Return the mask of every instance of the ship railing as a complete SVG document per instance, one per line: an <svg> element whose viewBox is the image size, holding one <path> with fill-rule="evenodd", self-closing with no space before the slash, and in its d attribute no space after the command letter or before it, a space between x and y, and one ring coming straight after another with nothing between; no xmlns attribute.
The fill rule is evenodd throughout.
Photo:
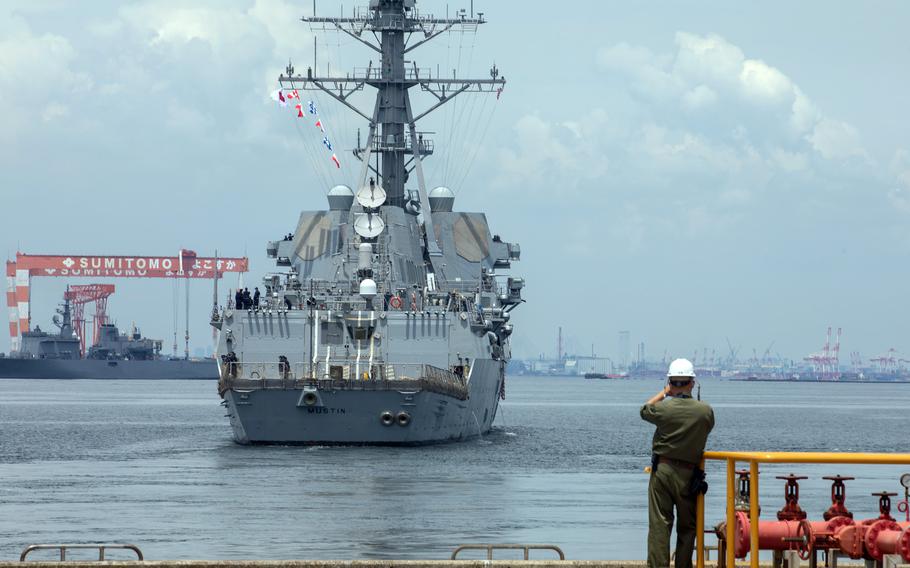
<svg viewBox="0 0 910 568"><path fill-rule="evenodd" d="M59 560L64 563L67 559L67 551L72 550L98 550L98 561L102 562L106 561L105 553L109 550L129 550L135 553L138 561L144 561L144 556L140 549L134 544L115 544L99 543L97 544L32 544L23 549L20 555L20 562L25 562L28 556L33 552L39 550L59 550Z"/></svg>
<svg viewBox="0 0 910 568"><path fill-rule="evenodd" d="M426 390L464 400L468 399L468 386L463 371L460 375L454 371L426 364L375 362L371 364L367 361L358 362L349 360L336 361L318 362L260 362L222 362L222 372L219 384L219 393L229 389L248 390L316 388L331 390Z"/></svg>
<svg viewBox="0 0 910 568"><path fill-rule="evenodd" d="M726 461L726 504L725 567L736 567L735 558L736 524L735 519L737 494L736 467L738 462L747 462L749 466L749 514L750 540L749 559L751 568L759 568L759 480L758 463L769 463L860 464L883 465L910 465L910 453L845 453L823 452L752 452L730 451L705 451L700 469L704 470L706 460ZM696 514L696 548L697 568L705 568L705 542L704 538L705 526L705 494L699 494L697 499Z"/></svg>
<svg viewBox="0 0 910 568"><path fill-rule="evenodd" d="M372 149L374 152L387 151L413 152L414 145L410 135L387 135L373 138ZM424 133L420 132L417 144L417 148L422 155L433 154L435 146L432 138L424 137Z"/></svg>
<svg viewBox="0 0 910 568"><path fill-rule="evenodd" d="M375 67L354 67L349 78L356 80L360 80L379 81L383 80L381 68ZM431 67L422 68L413 66L404 68L404 79L407 81L428 80L434 78Z"/></svg>

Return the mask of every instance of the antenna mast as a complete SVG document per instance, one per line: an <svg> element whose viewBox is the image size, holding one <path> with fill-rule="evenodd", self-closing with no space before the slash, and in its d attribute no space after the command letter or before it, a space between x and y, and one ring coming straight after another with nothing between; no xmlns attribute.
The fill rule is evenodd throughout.
<svg viewBox="0 0 910 568"><path fill-rule="evenodd" d="M405 187L411 172L416 171L421 211L430 212L421 161L433 153L433 142L416 131L417 122L460 94L467 92L498 93L506 83L494 64L487 79L462 79L454 77L446 78L429 68L419 68L415 62L405 65L405 54L451 29L474 30L485 21L482 13L468 15L464 9L459 11L456 18L438 18L418 12L415 0L371 0L369 9L356 9L351 17L304 17L300 19L319 30L337 30L346 34L379 54L380 62L376 66L371 60L366 68L356 69L345 77L319 76L316 67L308 68L305 75L298 74L291 63L278 79L282 88L318 91L324 92L369 122L369 132L365 146L356 148L352 153L363 163L357 185L363 188L370 173L376 176L389 197L384 204L404 208L409 200ZM353 93L363 90L365 84L377 90L374 108L370 111L362 111L348 100ZM416 86L435 97L436 101L428 108L416 114L412 110L409 89ZM432 257L440 254L433 229L431 216L427 214L423 216L428 252ZM378 168L369 162L373 152L382 157Z"/></svg>

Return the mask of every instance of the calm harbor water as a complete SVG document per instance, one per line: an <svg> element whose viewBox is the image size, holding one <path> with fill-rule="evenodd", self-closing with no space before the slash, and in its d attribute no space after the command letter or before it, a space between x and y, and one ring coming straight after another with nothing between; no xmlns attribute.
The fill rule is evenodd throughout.
<svg viewBox="0 0 910 568"><path fill-rule="evenodd" d="M148 559L445 558L457 544L476 542L554 543L572 559L644 559L647 474L651 427L637 417L641 403L662 386L658 381L597 381L563 378L511 377L495 430L484 438L463 443L415 448L244 447L233 444L213 381L0 381L0 560L15 559L26 544L46 542L130 542L139 545ZM732 449L908 452L909 384L834 384L736 383L709 379L703 382L702 397L714 405L718 424L708 444L713 449ZM847 505L862 519L878 513L871 491L899 490L900 467L782 465L763 468L761 497L766 519L783 504L783 482L772 477L791 471L811 476L801 487L801 503L816 518L829 504L830 486L820 476L839 473L858 477L847 486ZM723 504L722 465L709 466L708 525L721 520Z"/></svg>

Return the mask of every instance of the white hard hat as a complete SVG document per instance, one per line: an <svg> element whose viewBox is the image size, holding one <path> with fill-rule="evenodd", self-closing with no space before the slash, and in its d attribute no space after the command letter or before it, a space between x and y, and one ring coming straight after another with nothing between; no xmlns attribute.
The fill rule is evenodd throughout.
<svg viewBox="0 0 910 568"><path fill-rule="evenodd" d="M682 358L676 359L670 364L667 376L670 377L684 377L695 378L695 374L693 365L689 360Z"/></svg>

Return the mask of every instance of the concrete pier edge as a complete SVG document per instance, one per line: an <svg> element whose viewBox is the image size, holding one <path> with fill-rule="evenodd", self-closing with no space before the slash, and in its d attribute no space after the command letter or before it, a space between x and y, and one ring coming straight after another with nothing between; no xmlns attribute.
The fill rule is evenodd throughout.
<svg viewBox="0 0 910 568"><path fill-rule="evenodd" d="M102 562L77 560L61 562L37 561L0 561L0 568L53 568L97 568L101 566L116 568L253 568L505 568L509 567L526 568L646 568L646 561L602 560L514 560L506 559L489 561L478 559L466 560L269 560L165 560L143 561L106 561ZM717 562L711 561L706 563L706 568L716 568ZM764 568L771 568L771 562L762 562L760 566ZM745 563L737 566L749 566Z"/></svg>

